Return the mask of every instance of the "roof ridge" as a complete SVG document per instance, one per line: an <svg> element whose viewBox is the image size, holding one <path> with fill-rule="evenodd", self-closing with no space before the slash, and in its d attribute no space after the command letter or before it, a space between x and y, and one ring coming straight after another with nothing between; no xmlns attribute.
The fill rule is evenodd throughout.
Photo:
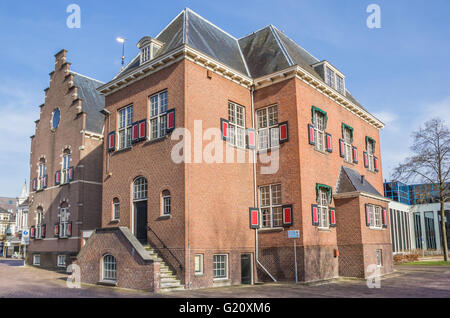
<svg viewBox="0 0 450 318"><path fill-rule="evenodd" d="M187 9L186 7L185 9L184 9L174 18L159 32L157 36L155 36L155 40L156 39L171 25L180 15L185 14L185 13Z"/></svg>
<svg viewBox="0 0 450 318"><path fill-rule="evenodd" d="M269 28L275 38L276 41L284 55L287 60L289 64L289 66L293 66L294 64L294 63L281 40L275 30L274 26L271 24L270 23Z"/></svg>
<svg viewBox="0 0 450 318"><path fill-rule="evenodd" d="M261 28L256 30L257 31L253 31L253 32L246 35L238 39L241 40L255 34L264 30L271 27L269 26L271 25L267 25L267 26Z"/></svg>
<svg viewBox="0 0 450 318"><path fill-rule="evenodd" d="M197 13L191 9L189 8L185 8L186 12L189 12L195 15L199 18L203 20L223 33L236 40L239 40L236 37L225 31L221 28L216 25L202 16Z"/></svg>
<svg viewBox="0 0 450 318"><path fill-rule="evenodd" d="M282 32L275 26L272 25L274 29L282 34L293 43L306 53L308 54L316 60L318 62L322 61L320 60L304 48L295 41L293 40L288 36Z"/></svg>
<svg viewBox="0 0 450 318"><path fill-rule="evenodd" d="M69 71L69 72L76 75L81 76L90 80L91 80L101 83L101 84L105 84L105 83L101 81L90 77L79 73L72 70Z"/></svg>

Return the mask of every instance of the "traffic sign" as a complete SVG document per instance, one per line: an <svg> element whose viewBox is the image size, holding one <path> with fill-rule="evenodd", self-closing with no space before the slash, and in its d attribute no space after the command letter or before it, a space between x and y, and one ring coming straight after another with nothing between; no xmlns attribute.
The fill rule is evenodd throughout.
<svg viewBox="0 0 450 318"><path fill-rule="evenodd" d="M296 239L300 238L300 231L298 230L292 230L288 231L288 238L292 239Z"/></svg>
<svg viewBox="0 0 450 318"><path fill-rule="evenodd" d="M28 230L24 230L22 231L22 235L21 244L24 245L29 245L29 232Z"/></svg>

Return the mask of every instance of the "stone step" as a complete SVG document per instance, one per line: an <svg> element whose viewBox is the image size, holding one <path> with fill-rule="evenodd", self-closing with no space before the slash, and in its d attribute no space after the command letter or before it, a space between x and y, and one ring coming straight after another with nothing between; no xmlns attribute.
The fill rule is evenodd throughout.
<svg viewBox="0 0 450 318"><path fill-rule="evenodd" d="M178 279L171 277L161 277L160 282L161 280L161 285L168 284L178 284L179 286L180 282L178 280Z"/></svg>
<svg viewBox="0 0 450 318"><path fill-rule="evenodd" d="M160 292L163 293L173 292L174 291L185 290L184 284L179 286L174 287L160 288Z"/></svg>
<svg viewBox="0 0 450 318"><path fill-rule="evenodd" d="M181 286L181 283L178 281L171 281L169 282L161 282L161 288L168 288Z"/></svg>

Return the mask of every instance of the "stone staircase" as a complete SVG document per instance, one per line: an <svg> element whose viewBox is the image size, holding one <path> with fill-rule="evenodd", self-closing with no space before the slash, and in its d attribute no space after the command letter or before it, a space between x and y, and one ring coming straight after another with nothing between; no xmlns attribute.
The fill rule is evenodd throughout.
<svg viewBox="0 0 450 318"><path fill-rule="evenodd" d="M147 245L148 246L144 246L145 249L152 258L156 261L160 263L160 279L161 283L160 288L160 292L168 292L178 290L185 290L184 284L183 286L180 281L165 262L153 248Z"/></svg>

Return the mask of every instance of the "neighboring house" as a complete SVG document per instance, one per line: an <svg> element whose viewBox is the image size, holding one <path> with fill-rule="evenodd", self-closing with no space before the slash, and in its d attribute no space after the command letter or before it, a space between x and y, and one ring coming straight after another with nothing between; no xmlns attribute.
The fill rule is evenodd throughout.
<svg viewBox="0 0 450 318"><path fill-rule="evenodd" d="M390 223L387 217L388 200L381 195L383 188L379 131L384 125L359 104L346 88L344 74L326 60L319 61L272 25L238 40L187 8L154 38L147 36L138 41L140 53L112 80L98 89L105 97L104 161L101 229L95 231L77 257L83 282L109 284L121 287L154 290L173 288L198 288L251 283L259 281L295 281L293 240L288 238L288 230L300 230L297 246L298 273L300 281L318 281L340 276L367 277L377 267L381 275L393 272ZM216 150L215 160L211 160L211 128L219 131L215 145L226 150ZM268 156L273 170L263 171L269 164L262 163ZM224 163L229 153L240 159Z"/></svg>
<svg viewBox="0 0 450 318"><path fill-rule="evenodd" d="M11 231L10 226L11 226L12 212L8 211L1 207L0 208L0 240L4 240L8 230Z"/></svg>
<svg viewBox="0 0 450 318"><path fill-rule="evenodd" d="M70 264L82 246L84 231L91 231L100 226L102 165L103 117L99 112L104 106L104 98L95 91L103 83L72 71L66 57L68 51L62 50L55 55L55 69L50 74L50 86L45 91L45 103L40 106L40 117L36 122L36 134L31 137L30 170L31 189L29 199L29 211L28 224L30 228L30 243L27 253L27 263L49 268L65 267Z"/></svg>
<svg viewBox="0 0 450 318"><path fill-rule="evenodd" d="M27 185L25 180L20 196L17 199L17 210L15 218L15 225L16 229L15 233L17 233L19 237L22 233L23 229L28 229L28 209L29 201L28 196L29 194Z"/></svg>
<svg viewBox="0 0 450 318"><path fill-rule="evenodd" d="M414 250L424 250L428 254L441 254L443 247L442 225L438 190L430 184L407 185L397 181L385 182L384 187L385 197L393 200L389 205L390 217L392 221L391 234L394 253L402 253ZM450 200L444 203L445 211L445 221L447 233L447 242L450 247Z"/></svg>

